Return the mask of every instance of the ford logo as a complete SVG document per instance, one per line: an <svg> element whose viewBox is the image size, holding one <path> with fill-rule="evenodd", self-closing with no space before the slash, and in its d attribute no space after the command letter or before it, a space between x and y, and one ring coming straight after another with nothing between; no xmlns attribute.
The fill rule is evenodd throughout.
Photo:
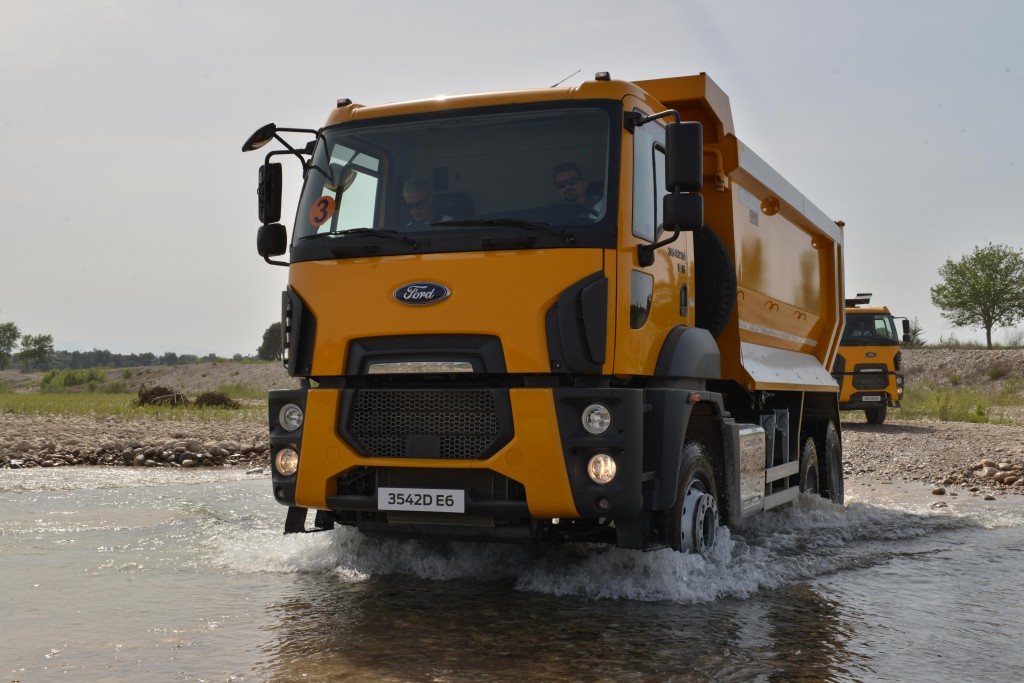
<svg viewBox="0 0 1024 683"><path fill-rule="evenodd" d="M876 357L877 354L874 352L867 352L866 355L868 358L872 358Z"/></svg>
<svg viewBox="0 0 1024 683"><path fill-rule="evenodd" d="M393 292L394 299L403 304L421 306L441 302L450 296L451 292L446 286L431 282L414 282L400 287Z"/></svg>

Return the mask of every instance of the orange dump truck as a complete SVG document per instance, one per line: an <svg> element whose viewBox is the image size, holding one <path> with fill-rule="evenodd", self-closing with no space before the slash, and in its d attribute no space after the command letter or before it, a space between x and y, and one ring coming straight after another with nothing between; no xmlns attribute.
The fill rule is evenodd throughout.
<svg viewBox="0 0 1024 683"><path fill-rule="evenodd" d="M902 338L898 332L894 317L886 306L870 306L871 293L858 293L856 297L846 300L846 321L840 347L832 368L833 375L840 388L840 410L864 410L868 424L882 424L886 419L888 407L899 407L904 393L904 379L900 343L909 341L909 320L902 318Z"/></svg>
<svg viewBox="0 0 1024 683"><path fill-rule="evenodd" d="M500 92L365 106L342 99L320 129L261 127L242 147L250 151L277 140L260 169L258 253L267 261L290 269L282 307L286 367L302 388L269 393L273 496L288 508L285 533L351 526L370 534L501 541L593 541L631 548L703 551L713 543L720 523L738 527L750 515L791 502L803 491L843 501L842 454L837 387L829 371L841 338L843 230L735 136L728 97L706 74L629 83L601 74L575 87ZM304 182L290 238L280 220L282 157L299 160ZM286 142L298 134L310 136L306 145Z"/></svg>

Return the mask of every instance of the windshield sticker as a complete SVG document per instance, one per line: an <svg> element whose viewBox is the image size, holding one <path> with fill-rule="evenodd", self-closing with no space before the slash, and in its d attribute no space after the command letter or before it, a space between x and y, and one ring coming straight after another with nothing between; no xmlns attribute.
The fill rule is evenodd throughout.
<svg viewBox="0 0 1024 683"><path fill-rule="evenodd" d="M331 218L335 211L336 205L335 201L332 197L324 196L318 199L313 205L309 213L309 221L312 226L317 227L322 225Z"/></svg>

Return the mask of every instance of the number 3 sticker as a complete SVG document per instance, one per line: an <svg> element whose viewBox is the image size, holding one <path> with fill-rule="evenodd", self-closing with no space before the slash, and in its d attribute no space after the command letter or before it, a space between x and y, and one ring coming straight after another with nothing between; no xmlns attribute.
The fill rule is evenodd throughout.
<svg viewBox="0 0 1024 683"><path fill-rule="evenodd" d="M325 196L318 199L313 205L309 213L309 221L313 226L318 227L325 223L334 214L336 206L335 201L332 197Z"/></svg>

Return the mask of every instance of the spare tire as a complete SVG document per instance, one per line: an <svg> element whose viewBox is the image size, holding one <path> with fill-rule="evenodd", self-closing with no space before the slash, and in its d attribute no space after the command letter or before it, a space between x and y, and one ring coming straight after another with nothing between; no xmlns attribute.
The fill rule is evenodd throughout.
<svg viewBox="0 0 1024 683"><path fill-rule="evenodd" d="M737 280L735 266L727 247L715 232L705 225L693 233L694 244L695 312L696 326L708 330L714 337L718 337L724 329L736 302Z"/></svg>

